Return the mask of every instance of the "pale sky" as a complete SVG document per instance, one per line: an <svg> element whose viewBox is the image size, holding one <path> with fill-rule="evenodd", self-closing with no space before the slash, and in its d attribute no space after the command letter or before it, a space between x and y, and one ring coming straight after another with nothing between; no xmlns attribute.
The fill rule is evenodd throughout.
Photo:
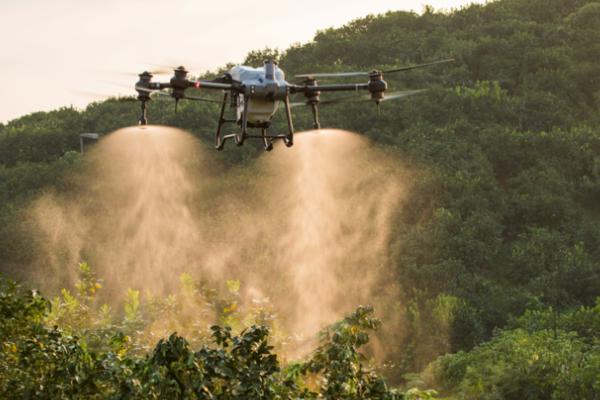
<svg viewBox="0 0 600 400"><path fill-rule="evenodd" d="M125 73L136 73L153 68L151 64L184 65L193 73L213 70L229 62L241 62L249 51L267 47L284 49L293 43L310 41L317 30L340 26L354 19L391 10L411 10L421 13L425 4L446 10L472 3L484 3L484 0L267 0L246 1L238 0L221 1L175 0L0 0L0 123L34 111L43 111L71 105L83 107L95 98L80 92L90 92L111 95L133 95L135 90L113 86L110 81L134 86L135 76L129 78Z"/></svg>

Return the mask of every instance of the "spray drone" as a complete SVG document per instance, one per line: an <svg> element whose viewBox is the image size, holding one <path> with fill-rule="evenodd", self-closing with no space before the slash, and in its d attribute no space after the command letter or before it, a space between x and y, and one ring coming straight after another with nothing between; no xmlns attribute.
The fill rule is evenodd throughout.
<svg viewBox="0 0 600 400"><path fill-rule="evenodd" d="M313 118L313 129L320 129L318 105L323 104L331 104L349 101L360 101L373 102L379 106L381 102L405 97L424 91L424 89L399 91L386 94L388 85L383 79L384 74L400 72L454 61L452 58L424 64L403 67L387 70L374 70L367 72L318 73L295 75L300 83L296 84L286 82L284 73L275 60L266 60L262 68L254 68L246 66L235 66L219 78L212 80L191 80L187 78L188 71L182 66L174 69L174 74L169 82L152 82L153 74L147 71L140 74L134 89L138 92L137 99L141 101L140 125L147 125L146 103L151 100L151 94L171 96L177 104L182 99L220 103L221 107L215 137L215 146L217 150L222 150L227 140L233 139L238 146L242 146L247 138L257 138L263 140L264 150L269 151L273 148L271 141L281 139L288 148L293 145L294 130L291 112L291 107L306 106L311 107ZM268 130L274 115L281 103L283 103L287 121L287 132L282 134L270 134ZM318 85L317 78L356 77L368 77L368 82ZM186 90L191 88L223 91L222 101L187 95ZM369 91L368 95L364 97L355 96L322 100L320 97L323 92L341 92L344 91ZM223 128L227 123L239 126L238 132L223 134ZM304 95L304 102L290 103L291 95ZM227 105L234 110L231 117L225 117ZM260 134L250 133L249 128L260 130Z"/></svg>

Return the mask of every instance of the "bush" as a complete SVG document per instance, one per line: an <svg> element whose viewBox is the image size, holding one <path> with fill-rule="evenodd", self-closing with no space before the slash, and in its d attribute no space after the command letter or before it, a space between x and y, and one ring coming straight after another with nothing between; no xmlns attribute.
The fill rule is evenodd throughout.
<svg viewBox="0 0 600 400"><path fill-rule="evenodd" d="M92 349L88 343L94 336L92 318L76 318L77 323L68 328L73 331L86 332L81 336L68 334L58 326L48 327L42 322L49 318L50 304L35 291L26 290L15 282L0 278L0 301L2 344L0 351L0 398L73 398L158 399L168 398L213 399L241 399L256 398L267 399L328 398L365 399L401 399L403 394L388 387L383 379L364 364L359 348L369 342L368 332L377 328L380 323L373 318L373 309L361 306L352 314L322 332L320 346L304 361L282 366L269 343L269 327L252 325L236 335L229 326L212 326L210 338L194 351L187 340L175 333L166 338L160 339L152 351L142 354L128 353L128 338L116 328L111 330L106 349ZM90 316L90 303L98 284L86 263L81 265L82 280L77 285L78 293L66 299L53 301L54 307L63 307L66 300L73 314ZM406 397L416 399L422 394L432 399L432 393L413 390ZM60 312L53 311L55 321L61 321Z"/></svg>

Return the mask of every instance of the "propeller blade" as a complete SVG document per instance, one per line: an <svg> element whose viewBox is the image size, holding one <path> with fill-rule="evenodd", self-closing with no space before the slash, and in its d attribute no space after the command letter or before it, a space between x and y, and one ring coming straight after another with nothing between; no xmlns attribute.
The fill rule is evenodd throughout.
<svg viewBox="0 0 600 400"><path fill-rule="evenodd" d="M183 60L183 65L181 60L168 60L163 63L145 63L145 65L148 65L160 71L167 71L170 73L181 66L186 66L185 69L189 71L196 70L210 70L209 66L191 62L187 62L190 60Z"/></svg>
<svg viewBox="0 0 600 400"><path fill-rule="evenodd" d="M169 74L173 74L174 69L170 68L156 68L154 69L146 72L149 72L154 75Z"/></svg>
<svg viewBox="0 0 600 400"><path fill-rule="evenodd" d="M291 108L303 106L308 106L309 104L305 102L293 102L295 103L290 103L289 105Z"/></svg>
<svg viewBox="0 0 600 400"><path fill-rule="evenodd" d="M345 96L324 100L319 102L321 103L318 104L332 104L348 102L359 102L371 100L371 99L370 95L363 95L355 96L357 95L352 95L350 96Z"/></svg>
<svg viewBox="0 0 600 400"><path fill-rule="evenodd" d="M123 97L110 97L106 100L111 99L113 99L120 102L136 102L139 100L135 97L127 96Z"/></svg>
<svg viewBox="0 0 600 400"><path fill-rule="evenodd" d="M173 69L159 68L154 68L156 69L149 70L145 70L142 72L147 72L153 75L172 75L173 73ZM140 72L137 73L133 72L118 72L117 74L122 76L133 77L138 77L140 74Z"/></svg>
<svg viewBox="0 0 600 400"><path fill-rule="evenodd" d="M221 104L222 102L223 101L213 99L197 97L195 96L191 96L185 95L184 99L196 101L201 101L214 103Z"/></svg>
<svg viewBox="0 0 600 400"><path fill-rule="evenodd" d="M150 65L154 68L152 71L147 71L154 75L157 74L171 74L173 73L175 69L179 68L180 67L169 66L171 65L151 64L147 64Z"/></svg>
<svg viewBox="0 0 600 400"><path fill-rule="evenodd" d="M124 102L129 101L137 101L136 97L132 96L117 95L94 92L90 91L78 90L72 90L72 92L81 96L93 99L98 101L102 101L110 99Z"/></svg>
<svg viewBox="0 0 600 400"><path fill-rule="evenodd" d="M333 73L319 73L305 74L295 75L295 78L301 79L312 78L322 78L345 77L368 76L370 72L335 72ZM429 63L415 65L402 67L399 68L381 71L383 74L392 73L406 71L446 63L454 62L454 59L443 59L445 60L440 60Z"/></svg>
<svg viewBox="0 0 600 400"><path fill-rule="evenodd" d="M156 92L156 90L151 89L135 85L137 86L134 87L136 91L139 91L151 93Z"/></svg>
<svg viewBox="0 0 600 400"><path fill-rule="evenodd" d="M416 90L410 90L404 91L392 92L388 94L381 100L383 101L387 101L406 97L418 94L424 92L428 91L428 89L418 89Z"/></svg>
<svg viewBox="0 0 600 400"><path fill-rule="evenodd" d="M403 67L389 70L381 71L385 74L399 72L431 66L441 64L454 62L456 60L452 59L446 59L442 60L439 60L434 62Z"/></svg>
<svg viewBox="0 0 600 400"><path fill-rule="evenodd" d="M135 86L135 89L138 90L152 94L157 94L161 96L164 96L173 97L171 93L159 90L154 90L138 86ZM218 100L206 98L185 95L183 98L184 99L195 101L201 101L221 104L223 102Z"/></svg>
<svg viewBox="0 0 600 400"><path fill-rule="evenodd" d="M338 73L319 73L305 74L295 75L295 78L301 79L312 78L320 78L341 77L345 77L364 76L368 76L368 72L340 72Z"/></svg>
<svg viewBox="0 0 600 400"><path fill-rule="evenodd" d="M170 93L159 90L155 90L143 87L137 86L135 86L135 90L136 90L149 93L152 94L158 94L158 95L171 97L171 95Z"/></svg>
<svg viewBox="0 0 600 400"><path fill-rule="evenodd" d="M144 87L136 86L134 86L134 89L138 90L152 94L156 93L160 96L154 99L159 100L166 100L168 96L169 100L171 97L170 93L165 92L156 90L149 89ZM107 82L108 84L131 90L131 85L127 84L120 83L114 82ZM137 100L137 98L132 96L133 98Z"/></svg>
<svg viewBox="0 0 600 400"><path fill-rule="evenodd" d="M362 96L349 96L326 100L320 102L320 104L337 104L341 103L364 102L369 102L373 101L370 95L364 95ZM416 90L411 90L401 91L386 93L385 97L380 101L387 101L406 97L427 91L429 89L420 89Z"/></svg>
<svg viewBox="0 0 600 400"><path fill-rule="evenodd" d="M159 98L164 99L167 97L172 98L171 92L162 91L162 90L151 89L144 87L138 86L134 86L134 89L151 94L156 94L160 96ZM223 101L218 100L200 97L194 96L190 96L186 95L182 98L189 100L196 101L201 101L221 104ZM130 88L131 86L118 83L110 83L120 87L125 87Z"/></svg>

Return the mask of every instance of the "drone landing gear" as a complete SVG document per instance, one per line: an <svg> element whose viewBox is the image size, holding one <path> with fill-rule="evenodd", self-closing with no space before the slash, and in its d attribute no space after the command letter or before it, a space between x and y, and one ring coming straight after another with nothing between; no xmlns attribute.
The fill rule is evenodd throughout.
<svg viewBox="0 0 600 400"><path fill-rule="evenodd" d="M288 148L292 146L293 146L293 136L294 130L293 125L290 105L289 100L289 96L286 95L284 102L285 106L286 116L288 127L288 135L287 135L283 138L284 142L284 143Z"/></svg>
<svg viewBox="0 0 600 400"><path fill-rule="evenodd" d="M271 151L273 148L273 141L280 139L284 141L284 143L287 147L291 147L293 144L293 135L285 134L273 135L269 135L267 129L263 128L260 135L245 134L244 139L261 139L263 143L264 151ZM218 150L222 150L226 141L232 138L239 147L243 144L238 141L239 133L233 133L221 136L217 136L216 149Z"/></svg>
<svg viewBox="0 0 600 400"><path fill-rule="evenodd" d="M241 130L239 134L235 135L235 142L237 146L242 146L247 136L248 122L248 109L249 101L245 101L242 116Z"/></svg>
<svg viewBox="0 0 600 400"><path fill-rule="evenodd" d="M246 135L246 138L253 138L262 139L265 151L271 151L273 148L273 141L279 139L283 140L287 147L291 147L293 144L293 140L289 134L269 135L267 128L262 128L261 135Z"/></svg>
<svg viewBox="0 0 600 400"><path fill-rule="evenodd" d="M225 142L226 138L221 135L221 131L223 124L228 121L224 117L225 108L227 104L228 94L229 93L225 92L223 100L221 107L219 118L218 125L215 136L215 148L219 151L223 149Z"/></svg>
<svg viewBox="0 0 600 400"><path fill-rule="evenodd" d="M247 115L248 107L248 101L244 105L244 109L242 114L241 127L240 132L223 135L222 128L225 123L237 123L238 121L234 119L228 119L224 118L225 109L227 105L228 93L226 92L222 101L218 125L215 136L215 148L218 150L223 150L226 140L233 139L237 146L242 146L247 138L256 138L262 140L265 151L271 151L273 148L273 140L281 139L287 147L293 146L293 133L294 133L290 108L288 97L284 100L288 127L288 134L268 135L268 123L257 125L250 124L250 128L261 128L261 135L256 135L248 134L249 123Z"/></svg>
<svg viewBox="0 0 600 400"><path fill-rule="evenodd" d="M262 128L262 135L264 150L266 151L270 151L273 149L272 138L267 136L267 130L266 128Z"/></svg>

